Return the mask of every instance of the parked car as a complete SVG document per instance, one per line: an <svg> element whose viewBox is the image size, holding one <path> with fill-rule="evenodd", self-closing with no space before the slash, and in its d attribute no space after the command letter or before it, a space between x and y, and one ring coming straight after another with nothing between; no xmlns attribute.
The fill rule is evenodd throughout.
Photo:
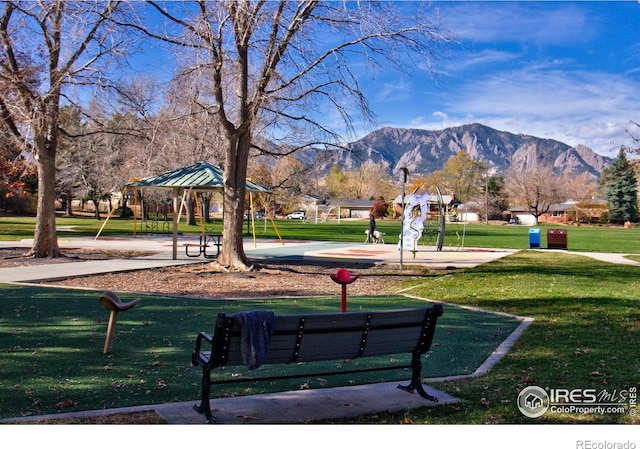
<svg viewBox="0 0 640 449"><path fill-rule="evenodd" d="M304 211L296 211L292 213L291 213L286 216L286 219L297 219L304 220L306 217L306 215Z"/></svg>
<svg viewBox="0 0 640 449"><path fill-rule="evenodd" d="M254 213L254 218L257 219L263 218L265 215L263 212L257 211L255 212ZM246 219L249 217L248 213L245 212L243 216L244 219Z"/></svg>

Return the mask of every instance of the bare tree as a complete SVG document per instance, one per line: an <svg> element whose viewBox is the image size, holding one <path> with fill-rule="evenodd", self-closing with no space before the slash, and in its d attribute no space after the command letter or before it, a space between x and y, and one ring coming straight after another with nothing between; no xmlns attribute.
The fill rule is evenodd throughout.
<svg viewBox="0 0 640 449"><path fill-rule="evenodd" d="M91 104L83 109L86 125L81 130L76 130L71 139L78 150L73 156L77 162L66 168L67 172L73 173L83 187L83 195L94 193L103 196L113 191L119 191L127 180L155 174L201 160L207 160L219 166L221 160L220 141L215 127L209 126L208 113L198 102L194 91L199 80L192 80L194 74L186 73L173 79L162 89L164 103L160 97L160 83L153 78L144 76L123 78L109 81L110 89L104 89L94 96ZM146 218L147 206L164 209L165 195L146 189L138 192ZM192 195L186 203L188 223L195 224L194 202ZM207 209L212 194L200 193L201 204ZM96 188L95 181L100 181L100 189ZM204 215L207 219L208 209Z"/></svg>
<svg viewBox="0 0 640 449"><path fill-rule="evenodd" d="M509 196L511 205L514 206L524 206L534 217L536 226L540 216L548 212L551 206L562 201L566 200L566 191L565 184L560 176L554 173L552 167L538 166L531 166L523 171L512 170L507 174L505 188Z"/></svg>
<svg viewBox="0 0 640 449"><path fill-rule="evenodd" d="M373 116L354 70L354 63L367 63L371 65L402 70L423 64L431 75L435 73L432 64L450 39L426 12L422 3L396 4L389 2L323 2L311 0L294 1L202 1L195 2L167 3L147 2L168 22L158 29L133 25L148 35L179 46L182 56L191 48L191 71L210 81L200 98L215 118L225 142L224 173L224 239L218 265L244 271L248 264L242 244L242 229L248 158L252 147L256 147L256 131L261 130L288 142L287 151L307 146L333 146L340 142L340 133L331 127L326 118L329 111L335 111L349 130L356 111L368 120Z"/></svg>
<svg viewBox="0 0 640 449"><path fill-rule="evenodd" d="M107 21L117 10L119 2L89 1L78 2L54 1L4 1L0 20L0 42L3 48L0 58L0 79L4 88L0 94L1 125L10 133L14 140L34 154L38 170L38 193L37 216L33 247L29 253L35 257L57 257L61 255L56 236L55 222L56 154L58 146L61 102L70 100L69 91L64 88L70 84L81 85L94 82L99 73L92 70L120 46L121 42L114 39L113 31L106 27Z"/></svg>
<svg viewBox="0 0 640 449"><path fill-rule="evenodd" d="M370 161L366 161L358 169L349 171L343 171L337 166L333 166L329 174L325 177L325 182L331 197L342 199L372 200L381 197L389 197L393 195L394 190L390 176L388 174L388 163L384 162L377 163Z"/></svg>
<svg viewBox="0 0 640 449"><path fill-rule="evenodd" d="M62 192L70 192L94 203L95 218L100 219L99 204L101 200L110 199L113 192L120 192L129 172L128 162L132 160L136 149L141 146L140 132L130 133L126 131L133 128L143 129L144 125L139 119L125 115L115 115L99 124L85 121L79 115L69 120L70 108L63 108L62 123L64 131L61 135L57 157L58 162L57 184ZM96 117L97 113L90 113L90 117Z"/></svg>
<svg viewBox="0 0 640 449"><path fill-rule="evenodd" d="M319 184L320 175L313 164L308 165L293 157L280 158L264 157L251 160L248 173L252 181L268 187L275 192L275 198L282 204L287 204L286 210L293 210L299 208L298 201L300 195L312 195L320 197L325 196L323 191Z"/></svg>
<svg viewBox="0 0 640 449"><path fill-rule="evenodd" d="M635 170L636 176L638 180L638 189L640 193L640 137L637 133L638 129L640 129L640 123L632 120L631 123L637 128L634 132L627 130L627 131L633 142L633 147L625 147L631 157L630 162Z"/></svg>
<svg viewBox="0 0 640 449"><path fill-rule="evenodd" d="M635 156L640 156L640 136L630 131L627 131L632 140L634 144L634 148L630 149L631 153L637 155ZM635 127L640 129L640 123L637 122L632 120L631 122ZM637 132L638 130L639 129L634 130Z"/></svg>

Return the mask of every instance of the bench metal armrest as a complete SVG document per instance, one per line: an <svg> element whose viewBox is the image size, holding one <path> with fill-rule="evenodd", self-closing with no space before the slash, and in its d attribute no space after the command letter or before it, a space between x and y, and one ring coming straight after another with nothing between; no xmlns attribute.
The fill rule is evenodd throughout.
<svg viewBox="0 0 640 449"><path fill-rule="evenodd" d="M201 354L202 354L201 349L202 343L204 339L210 346L212 344L213 338L205 332L200 332L197 336L195 348L194 352L192 355L192 365L196 366L200 364L197 360L201 360L206 363L206 361L202 359Z"/></svg>

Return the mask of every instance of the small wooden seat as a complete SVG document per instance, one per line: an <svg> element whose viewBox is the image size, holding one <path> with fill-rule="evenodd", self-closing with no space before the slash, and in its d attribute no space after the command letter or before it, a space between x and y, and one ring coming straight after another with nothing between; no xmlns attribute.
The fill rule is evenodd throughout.
<svg viewBox="0 0 640 449"><path fill-rule="evenodd" d="M103 353L106 354L111 351L115 330L118 313L132 308L141 301L140 297L129 302L123 303L116 294L110 291L105 291L102 295L99 300L100 303L105 309L110 311L110 315L109 320Z"/></svg>
<svg viewBox="0 0 640 449"><path fill-rule="evenodd" d="M112 311L116 311L120 312L130 309L140 302L140 298L135 299L129 302L124 303L120 300L116 294L110 291L105 291L100 298L100 304L106 309Z"/></svg>

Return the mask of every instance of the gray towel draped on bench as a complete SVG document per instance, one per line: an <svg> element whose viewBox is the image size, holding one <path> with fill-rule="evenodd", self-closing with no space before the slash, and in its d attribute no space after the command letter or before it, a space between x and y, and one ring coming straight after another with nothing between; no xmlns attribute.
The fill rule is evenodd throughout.
<svg viewBox="0 0 640 449"><path fill-rule="evenodd" d="M262 365L267 359L274 326L275 316L274 312L257 310L257 311L242 312L234 314L233 317L241 328L241 351L243 362L249 370L255 369Z"/></svg>

